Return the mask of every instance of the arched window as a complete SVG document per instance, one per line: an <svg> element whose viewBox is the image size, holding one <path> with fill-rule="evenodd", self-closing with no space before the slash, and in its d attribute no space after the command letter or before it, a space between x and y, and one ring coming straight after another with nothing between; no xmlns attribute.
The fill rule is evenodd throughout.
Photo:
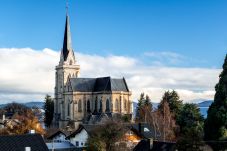
<svg viewBox="0 0 227 151"><path fill-rule="evenodd" d="M70 100L68 103L68 111L67 109L68 113L67 115L70 116Z"/></svg>
<svg viewBox="0 0 227 151"><path fill-rule="evenodd" d="M110 103L108 98L106 101L106 112L110 112Z"/></svg>
<svg viewBox="0 0 227 151"><path fill-rule="evenodd" d="M124 103L124 109L127 109L127 100L125 98Z"/></svg>
<svg viewBox="0 0 227 151"><path fill-rule="evenodd" d="M91 112L90 107L90 101L88 99L87 104L87 112L91 113L89 112Z"/></svg>
<svg viewBox="0 0 227 151"><path fill-rule="evenodd" d="M82 112L82 103L80 99L78 102L78 112Z"/></svg>
<svg viewBox="0 0 227 151"><path fill-rule="evenodd" d="M95 103L95 108L94 112L97 112L98 110L98 100L96 96Z"/></svg>
<svg viewBox="0 0 227 151"><path fill-rule="evenodd" d="M99 101L100 109L99 107L99 112L102 112L102 100Z"/></svg>
<svg viewBox="0 0 227 151"><path fill-rule="evenodd" d="M119 102L117 98L115 101L115 110L118 110L118 102Z"/></svg>

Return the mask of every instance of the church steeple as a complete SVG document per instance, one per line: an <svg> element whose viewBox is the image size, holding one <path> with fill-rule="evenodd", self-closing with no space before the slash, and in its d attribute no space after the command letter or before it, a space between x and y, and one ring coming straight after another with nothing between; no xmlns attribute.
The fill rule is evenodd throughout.
<svg viewBox="0 0 227 151"><path fill-rule="evenodd" d="M74 50L72 48L71 35L70 30L69 17L67 12L66 18L65 29L64 36L63 47L62 49L64 61L66 61L69 53L69 52Z"/></svg>

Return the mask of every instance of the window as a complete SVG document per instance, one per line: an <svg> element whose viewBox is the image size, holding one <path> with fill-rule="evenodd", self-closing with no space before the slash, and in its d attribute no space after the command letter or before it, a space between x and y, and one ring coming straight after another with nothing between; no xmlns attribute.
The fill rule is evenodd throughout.
<svg viewBox="0 0 227 151"><path fill-rule="evenodd" d="M81 141L81 146L83 146L83 143Z"/></svg>
<svg viewBox="0 0 227 151"><path fill-rule="evenodd" d="M124 100L124 108L127 109L127 100Z"/></svg>
<svg viewBox="0 0 227 151"><path fill-rule="evenodd" d="M107 99L106 102L106 112L110 112L110 106L109 99Z"/></svg>
<svg viewBox="0 0 227 151"><path fill-rule="evenodd" d="M89 112L91 112L90 109L90 101L88 99L87 104L87 112L91 113Z"/></svg>
<svg viewBox="0 0 227 151"><path fill-rule="evenodd" d="M99 112L102 112L102 100L100 100L99 103L100 103L100 107Z"/></svg>
<svg viewBox="0 0 227 151"><path fill-rule="evenodd" d="M149 132L150 131L146 126L144 129L144 132Z"/></svg>
<svg viewBox="0 0 227 151"><path fill-rule="evenodd" d="M98 102L97 97L96 95L95 104L95 112L97 112L98 108L97 110L98 106Z"/></svg>
<svg viewBox="0 0 227 151"><path fill-rule="evenodd" d="M116 99L115 102L115 110L118 110L118 99Z"/></svg>
<svg viewBox="0 0 227 151"><path fill-rule="evenodd" d="M69 99L68 106L68 117L70 114L70 101Z"/></svg>
<svg viewBox="0 0 227 151"><path fill-rule="evenodd" d="M76 146L79 146L79 142L77 140L76 142Z"/></svg>
<svg viewBox="0 0 227 151"><path fill-rule="evenodd" d="M80 99L78 102L78 112L82 112L82 103Z"/></svg>

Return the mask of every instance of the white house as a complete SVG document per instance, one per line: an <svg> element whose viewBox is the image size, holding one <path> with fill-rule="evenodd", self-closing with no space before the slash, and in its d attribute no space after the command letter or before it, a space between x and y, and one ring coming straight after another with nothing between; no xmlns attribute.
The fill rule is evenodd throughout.
<svg viewBox="0 0 227 151"><path fill-rule="evenodd" d="M78 129L68 136L67 135L66 139L69 139L70 143L72 144L76 147L81 148L81 147L85 147L87 146L88 132L85 128L84 126L80 125Z"/></svg>

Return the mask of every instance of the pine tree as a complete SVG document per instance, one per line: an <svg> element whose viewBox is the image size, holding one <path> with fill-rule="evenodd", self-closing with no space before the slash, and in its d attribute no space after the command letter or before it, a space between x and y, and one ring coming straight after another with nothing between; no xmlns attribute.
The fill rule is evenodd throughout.
<svg viewBox="0 0 227 151"><path fill-rule="evenodd" d="M205 134L205 140L214 141L219 141L223 139L226 139L227 135L227 54L223 65L223 70L219 76L219 82L216 84L215 89L216 92L214 97L214 101L211 105L208 110L207 119L206 119L204 128ZM219 148L220 144L218 145L213 144L212 146L214 150L219 150L222 148Z"/></svg>
<svg viewBox="0 0 227 151"><path fill-rule="evenodd" d="M173 115L174 113L176 120L183 106L182 100L180 100L180 98L177 92L173 90L174 91L167 91L165 92L159 105L158 108L160 109L164 108L162 106L164 101L168 101L166 102L170 105L169 106L171 113L173 113Z"/></svg>
<svg viewBox="0 0 227 151"><path fill-rule="evenodd" d="M183 108L180 113L178 118L178 123L180 127L180 136L177 142L177 149L180 151L200 151L203 144L203 118L200 112L198 107L194 104L190 104L186 103L187 104L184 104Z"/></svg>
<svg viewBox="0 0 227 151"><path fill-rule="evenodd" d="M46 95L45 100L44 108L45 112L44 122L46 127L49 127L51 124L53 119L54 109L54 103L52 98L50 97L52 96Z"/></svg>

